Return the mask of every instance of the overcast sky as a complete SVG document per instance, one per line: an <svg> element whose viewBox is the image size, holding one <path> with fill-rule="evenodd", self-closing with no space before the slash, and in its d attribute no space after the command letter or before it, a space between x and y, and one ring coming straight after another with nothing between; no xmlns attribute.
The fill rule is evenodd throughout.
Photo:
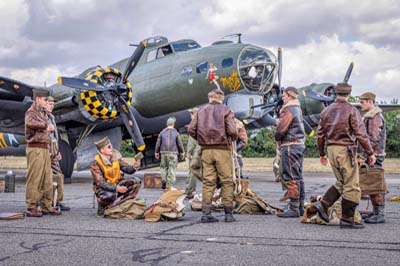
<svg viewBox="0 0 400 266"><path fill-rule="evenodd" d="M96 65L108 65L129 56L133 48L127 45L158 34L166 37L170 40L191 38L206 46L226 35L239 32L243 34L243 42L255 44L271 49L275 54L279 46L283 48L283 85L300 87L315 82L331 82L336 83L342 81L348 65L352 60L356 64L350 82L356 95L368 90L377 93L380 99L400 98L400 0L356 0L350 1L334 0L330 1L312 0L281 0L267 1L239 0L189 1L185 0L153 1L120 0L106 1L84 0L0 0L0 24L2 28L0 35L0 76L10 77L33 85L54 84L59 75L69 76L78 74L86 68Z"/></svg>

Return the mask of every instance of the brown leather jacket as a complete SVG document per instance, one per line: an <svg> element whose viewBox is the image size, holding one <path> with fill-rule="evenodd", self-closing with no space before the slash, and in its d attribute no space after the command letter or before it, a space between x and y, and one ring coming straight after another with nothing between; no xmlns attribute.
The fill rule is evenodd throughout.
<svg viewBox="0 0 400 266"><path fill-rule="evenodd" d="M386 131L384 118L382 114L382 110L378 107L374 107L371 111L367 112L363 115L363 119L370 142L375 155L380 156L385 156L386 135Z"/></svg>
<svg viewBox="0 0 400 266"><path fill-rule="evenodd" d="M168 128L163 129L158 136L155 148L155 153L180 153L180 154L184 153L184 147L180 136L178 131L174 128L170 128L166 127Z"/></svg>
<svg viewBox="0 0 400 266"><path fill-rule="evenodd" d="M229 142L236 141L238 134L234 119L234 115L231 109L223 104L216 102L212 102L199 110L195 115L190 124L187 132L194 138L203 149L224 149L229 150L230 148Z"/></svg>
<svg viewBox="0 0 400 266"><path fill-rule="evenodd" d="M279 121L276 131L275 136L275 140L280 143L291 142L304 142L304 136L305 134L302 113L300 108L300 104L298 100L292 100L285 104L282 108L280 112Z"/></svg>
<svg viewBox="0 0 400 266"><path fill-rule="evenodd" d="M48 117L46 111L40 106L34 103L27 111L25 115L25 136L27 144L27 147L32 147L43 148L48 149L50 141L50 133L47 129L48 125Z"/></svg>
<svg viewBox="0 0 400 266"><path fill-rule="evenodd" d="M353 146L358 141L361 145L368 155L372 155L373 151L367 135L365 127L362 121L361 115L358 110L345 100L340 98L330 105L321 112L319 126L317 131L318 147L320 156L326 156L325 147L325 142L328 145Z"/></svg>

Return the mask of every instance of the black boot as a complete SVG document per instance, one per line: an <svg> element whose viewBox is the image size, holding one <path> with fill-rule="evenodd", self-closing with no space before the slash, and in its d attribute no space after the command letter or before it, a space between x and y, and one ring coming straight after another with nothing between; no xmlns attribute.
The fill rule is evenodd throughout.
<svg viewBox="0 0 400 266"><path fill-rule="evenodd" d="M211 205L209 204L203 204L202 209L203 214L201 218L201 223L209 223L218 222L218 219L217 219L211 215Z"/></svg>
<svg viewBox="0 0 400 266"><path fill-rule="evenodd" d="M378 223L385 223L384 212L385 207L384 205L382 206L373 206L373 215L370 217L365 219L365 223L377 224Z"/></svg>
<svg viewBox="0 0 400 266"><path fill-rule="evenodd" d="M358 204L355 203L345 199L346 198L342 198L342 217L340 223L340 228L347 229L363 229L365 226L363 224L354 222L354 215L356 208Z"/></svg>
<svg viewBox="0 0 400 266"><path fill-rule="evenodd" d="M105 208L103 207L99 204L98 206L97 215L99 216L103 216L104 214Z"/></svg>
<svg viewBox="0 0 400 266"><path fill-rule="evenodd" d="M282 213L278 213L277 216L281 218L296 218L300 217L299 208L299 203L298 199L295 199L291 198L290 201L288 210Z"/></svg>
<svg viewBox="0 0 400 266"><path fill-rule="evenodd" d="M305 212L304 207L304 199L300 199L299 206L299 215L302 217L304 214L304 210Z"/></svg>
<svg viewBox="0 0 400 266"><path fill-rule="evenodd" d="M235 222L236 220L233 216L233 207L224 207L225 215L225 222Z"/></svg>
<svg viewBox="0 0 400 266"><path fill-rule="evenodd" d="M329 207L333 205L340 196L340 194L334 186L331 186L327 191L321 200L322 201L317 201L314 205L318 213L319 217L327 223L329 223L329 218L328 211Z"/></svg>

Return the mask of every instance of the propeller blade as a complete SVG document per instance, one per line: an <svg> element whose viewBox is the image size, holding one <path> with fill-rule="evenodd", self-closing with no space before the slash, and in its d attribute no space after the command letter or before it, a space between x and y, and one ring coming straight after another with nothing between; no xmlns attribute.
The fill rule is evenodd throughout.
<svg viewBox="0 0 400 266"><path fill-rule="evenodd" d="M33 92L31 91L36 88L34 87L26 84L15 80L0 76L0 88L1 88L9 92L14 95L24 96L28 96L32 97L33 96Z"/></svg>
<svg viewBox="0 0 400 266"><path fill-rule="evenodd" d="M133 114L126 102L122 97L118 97L120 105L122 119L123 119L124 124L136 146L139 151L143 151L145 148L145 144L138 126Z"/></svg>
<svg viewBox="0 0 400 266"><path fill-rule="evenodd" d="M147 45L147 42L144 40L140 42L140 43L135 50L132 55L129 59L124 72L122 76L122 82L125 83L132 72L136 66L144 51Z"/></svg>
<svg viewBox="0 0 400 266"><path fill-rule="evenodd" d="M281 87L282 71L282 49L280 48L278 48L278 61L279 65L278 72L278 83L280 89Z"/></svg>
<svg viewBox="0 0 400 266"><path fill-rule="evenodd" d="M89 81L87 80L77 78L59 77L58 78L58 83L61 85L81 90L87 90L103 92L104 91L112 90L115 88L109 87L105 87Z"/></svg>
<svg viewBox="0 0 400 266"><path fill-rule="evenodd" d="M351 75L354 65L354 64L355 63L351 62L347 70L344 78L343 83L347 83Z"/></svg>
<svg viewBox="0 0 400 266"><path fill-rule="evenodd" d="M306 95L302 94L306 97L308 97L318 101L327 102L332 102L336 99L334 97L330 97L319 93L311 90L310 89L304 90L305 94Z"/></svg>

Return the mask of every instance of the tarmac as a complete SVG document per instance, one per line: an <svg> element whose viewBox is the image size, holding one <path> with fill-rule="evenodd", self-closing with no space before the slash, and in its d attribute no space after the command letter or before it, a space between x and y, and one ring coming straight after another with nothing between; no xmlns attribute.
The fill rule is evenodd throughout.
<svg viewBox="0 0 400 266"><path fill-rule="evenodd" d="M212 224L199 224L201 213L192 211L187 204L184 218L176 221L149 223L142 220L115 220L98 217L93 206L92 180L89 171L73 173L72 184L65 184L65 202L72 210L57 217L27 218L22 220L0 221L0 265L220 265L354 265L400 265L400 202L388 202L389 196L400 196L400 175L386 175L389 192L386 203L386 224L368 225L362 230L347 230L334 226L303 224L297 219L283 219L273 215L235 215L236 223L224 223L222 213L214 213L221 222ZM283 208L285 204L277 201L282 194L281 185L273 181L273 174L268 172L249 172L244 175L249 177L251 188L270 203ZM15 193L0 193L0 212L23 212L25 208L25 171L16 169L17 180ZM334 182L333 174L304 173L307 199L312 195L323 194ZM148 207L162 192L158 189L142 189L137 197L146 199ZM186 172L179 172L176 187L184 189ZM362 201L361 210L366 209L367 201ZM4 176L5 170L0 170L0 175ZM201 192L201 183L196 188ZM138 172L138 176L143 176L143 172Z"/></svg>

